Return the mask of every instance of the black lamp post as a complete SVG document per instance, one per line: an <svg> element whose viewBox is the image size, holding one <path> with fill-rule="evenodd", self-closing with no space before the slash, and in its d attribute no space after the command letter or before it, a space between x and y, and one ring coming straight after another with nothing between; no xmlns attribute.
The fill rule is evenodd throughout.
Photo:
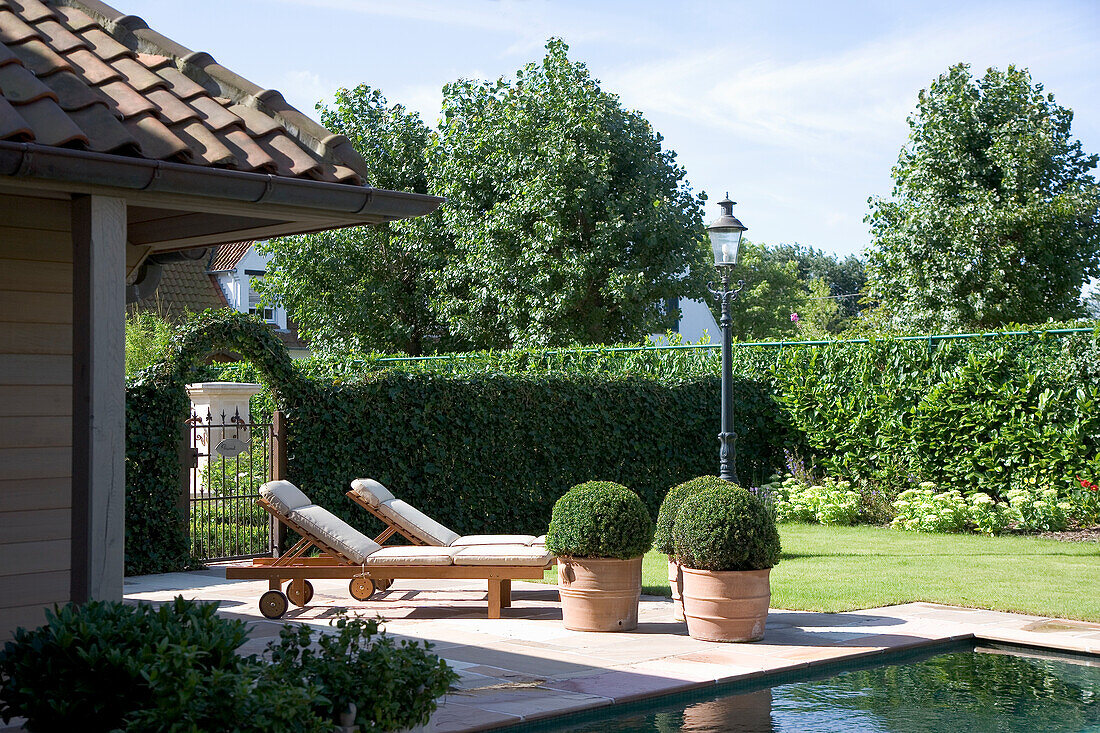
<svg viewBox="0 0 1100 733"><path fill-rule="evenodd" d="M721 396L720 468L719 473L720 478L738 484L735 462L737 436L733 424L731 323L730 306L744 286L744 280L738 280L736 289L731 289L731 274L738 261L742 233L748 229L731 213L734 202L730 200L727 192L725 199L718 203L723 213L707 227L713 250L715 265L721 277L721 287L717 289L712 286L708 288L721 304L722 355Z"/></svg>

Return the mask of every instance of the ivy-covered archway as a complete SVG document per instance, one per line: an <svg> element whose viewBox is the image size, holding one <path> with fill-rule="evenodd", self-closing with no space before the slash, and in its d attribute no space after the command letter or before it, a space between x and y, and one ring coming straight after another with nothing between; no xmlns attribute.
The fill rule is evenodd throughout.
<svg viewBox="0 0 1100 733"><path fill-rule="evenodd" d="M143 371L126 390L126 540L125 569L127 575L172 571L187 568L191 562L186 530L186 509L180 502L181 427L189 415L190 403L185 387L210 354L220 351L234 351L252 364L279 407L302 400L310 384L297 373L287 349L268 325L253 317L227 309L208 310L189 321L177 335L165 359Z"/></svg>

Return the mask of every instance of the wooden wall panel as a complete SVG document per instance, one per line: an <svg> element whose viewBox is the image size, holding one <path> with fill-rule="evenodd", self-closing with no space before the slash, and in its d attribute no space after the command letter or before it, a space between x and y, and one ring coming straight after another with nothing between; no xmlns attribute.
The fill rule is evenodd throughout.
<svg viewBox="0 0 1100 733"><path fill-rule="evenodd" d="M0 583L7 592L0 595L0 641L9 637L16 626L37 626L44 620L43 609L70 598L72 459L72 403L73 279L70 201L0 195Z"/></svg>
<svg viewBox="0 0 1100 733"><path fill-rule="evenodd" d="M52 604L57 598L67 596L70 582L70 575L68 571L55 571L9 576L4 579L5 593L0 594L0 610L24 607L36 604Z"/></svg>
<svg viewBox="0 0 1100 733"><path fill-rule="evenodd" d="M13 512L40 509L44 510L69 508L71 500L71 478L67 475L63 477L13 480L0 480L0 512Z"/></svg>

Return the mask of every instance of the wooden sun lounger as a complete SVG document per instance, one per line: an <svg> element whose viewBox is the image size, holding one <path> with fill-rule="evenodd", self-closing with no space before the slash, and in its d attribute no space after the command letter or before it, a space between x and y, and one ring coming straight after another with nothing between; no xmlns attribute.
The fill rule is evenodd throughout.
<svg viewBox="0 0 1100 733"><path fill-rule="evenodd" d="M349 592L355 600L366 601L378 590L385 590L394 579L485 579L488 584L488 618L501 618L501 609L511 605L511 581L515 579L539 580L543 578L544 570L555 562L552 557L543 565L502 564L498 565L371 564L369 556L363 564L354 561L281 512L262 497L257 503L279 521L300 535L301 539L279 558L257 558L247 565L228 566L225 575L229 579L260 579L269 581L269 590L262 594L259 603L261 612L267 618L276 619L285 614L291 602L300 607L307 605L313 597L313 588L309 579L349 579ZM315 556L306 555L314 548L321 553ZM285 593L280 589L285 581L289 581Z"/></svg>

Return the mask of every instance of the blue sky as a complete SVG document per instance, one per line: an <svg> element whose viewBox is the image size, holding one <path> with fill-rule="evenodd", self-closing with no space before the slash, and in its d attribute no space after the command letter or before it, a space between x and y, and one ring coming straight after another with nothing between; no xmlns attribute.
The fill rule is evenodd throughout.
<svg viewBox="0 0 1100 733"><path fill-rule="evenodd" d="M1100 152L1100 2L810 2L601 2L597 0L190 0L184 5L156 0L112 0L120 11L142 16L150 26L190 48L210 52L218 62L264 87L279 89L291 104L315 116L313 105L339 87L367 83L419 112L430 125L438 119L441 85L458 77L496 78L541 57L546 38L560 35L571 47L571 58L585 62L606 90L619 94L625 106L640 110L678 154L695 191L706 190L714 202L728 189L753 240L771 243L798 242L840 254L858 253L870 243L864 219L869 195L890 193L889 172L907 135L906 115L913 109L918 91L954 62L969 62L979 74L988 66L1023 65L1075 115L1074 132L1089 152ZM706 219L716 216L718 207L709 204Z"/></svg>

